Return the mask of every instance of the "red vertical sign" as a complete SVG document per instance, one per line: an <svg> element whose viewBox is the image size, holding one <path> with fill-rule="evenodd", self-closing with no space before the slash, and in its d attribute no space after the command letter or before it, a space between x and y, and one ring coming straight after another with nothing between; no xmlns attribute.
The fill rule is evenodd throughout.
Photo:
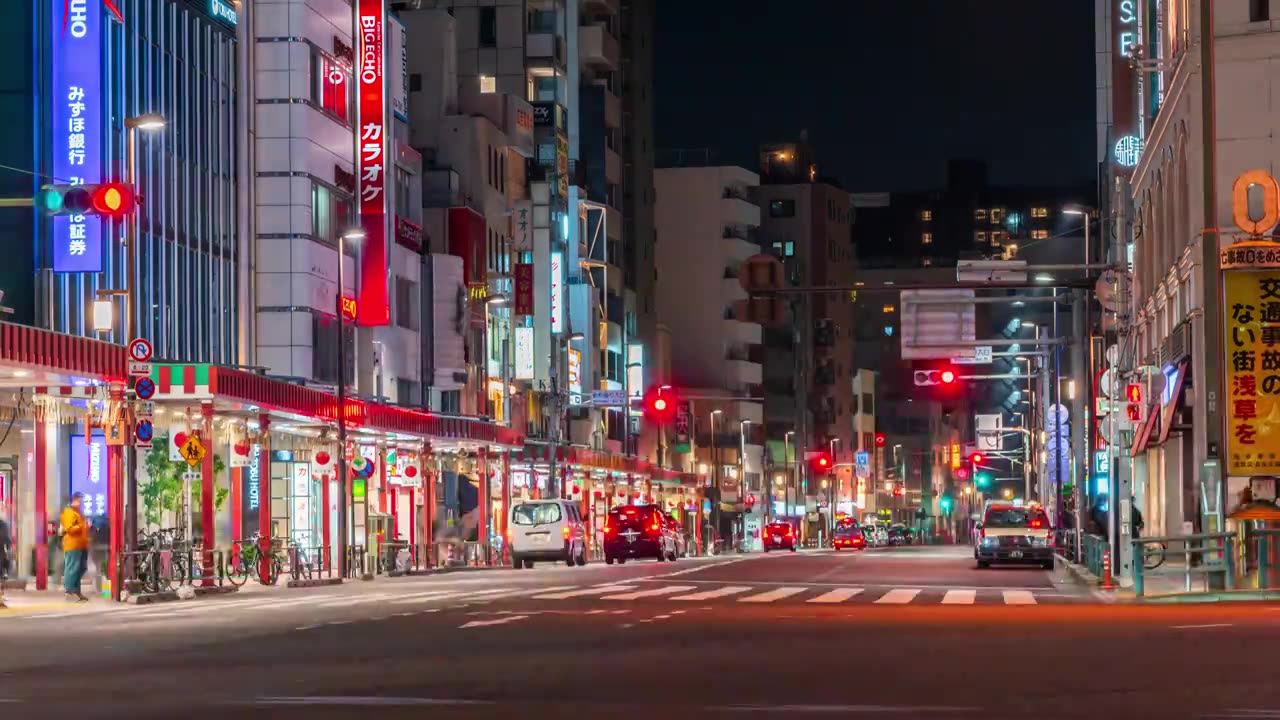
<svg viewBox="0 0 1280 720"><path fill-rule="evenodd" d="M388 248L386 229L386 112L384 74L384 28L386 13L383 0L357 0L357 80L358 84L357 167L360 219L365 236L361 244L360 291L358 301L359 324L365 326L384 326L390 323L388 284Z"/></svg>
<svg viewBox="0 0 1280 720"><path fill-rule="evenodd" d="M518 316L531 315L534 311L534 296L533 292L534 278L534 265L530 263L521 263L514 266L514 291L515 297L514 314Z"/></svg>

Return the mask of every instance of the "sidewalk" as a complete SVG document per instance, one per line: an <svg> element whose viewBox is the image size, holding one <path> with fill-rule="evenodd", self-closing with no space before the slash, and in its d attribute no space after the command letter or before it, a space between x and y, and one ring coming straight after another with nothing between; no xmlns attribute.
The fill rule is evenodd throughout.
<svg viewBox="0 0 1280 720"><path fill-rule="evenodd" d="M0 609L0 619L7 616L56 611L64 612L89 613L100 612L118 607L119 605L87 593L88 602L71 602L66 600L63 592L59 589L46 591L24 590L6 590L4 596L6 608Z"/></svg>

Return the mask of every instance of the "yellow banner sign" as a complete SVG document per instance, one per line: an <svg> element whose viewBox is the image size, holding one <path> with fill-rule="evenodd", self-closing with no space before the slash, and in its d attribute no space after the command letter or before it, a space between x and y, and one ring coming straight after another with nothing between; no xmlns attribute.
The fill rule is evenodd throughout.
<svg viewBox="0 0 1280 720"><path fill-rule="evenodd" d="M1224 367L1226 372L1227 470L1230 475L1280 475L1280 270L1245 271L1235 270L1224 273L1225 305L1225 348Z"/></svg>

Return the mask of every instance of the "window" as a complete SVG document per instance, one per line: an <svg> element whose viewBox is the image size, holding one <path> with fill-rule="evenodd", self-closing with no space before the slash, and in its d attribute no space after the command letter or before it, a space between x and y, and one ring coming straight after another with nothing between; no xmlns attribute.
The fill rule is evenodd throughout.
<svg viewBox="0 0 1280 720"><path fill-rule="evenodd" d="M922 221L926 222L930 222L932 220L933 214L931 210L922 210L920 216Z"/></svg>
<svg viewBox="0 0 1280 720"><path fill-rule="evenodd" d="M312 73L312 101L315 107L344 123L349 122L350 94L351 78L347 69L336 60L314 48L311 55Z"/></svg>
<svg viewBox="0 0 1280 720"><path fill-rule="evenodd" d="M774 218L791 217L795 216L795 200L772 200L769 204L769 216Z"/></svg>
<svg viewBox="0 0 1280 720"><path fill-rule="evenodd" d="M925 267L930 267L932 264L932 258L928 257L924 257L922 260L922 265Z"/></svg>
<svg viewBox="0 0 1280 720"><path fill-rule="evenodd" d="M990 220L991 224L995 225L999 224L1003 221L1005 213L1004 209L1000 208L993 208L990 212Z"/></svg>
<svg viewBox="0 0 1280 720"><path fill-rule="evenodd" d="M350 197L326 185L313 182L312 191L312 205L313 235L316 239L329 244L336 245L338 236L352 225L354 213L353 201Z"/></svg>
<svg viewBox="0 0 1280 720"><path fill-rule="evenodd" d="M1270 0L1250 0L1249 5L1249 22L1261 22L1270 20L1269 13Z"/></svg>
<svg viewBox="0 0 1280 720"><path fill-rule="evenodd" d="M418 327L418 299L416 289L417 284L406 278L395 276L395 320L398 327L416 331Z"/></svg>
<svg viewBox="0 0 1280 720"><path fill-rule="evenodd" d="M560 522L562 518L560 504L556 502L545 502L541 503L527 503L516 506L512 514L512 524L526 526L533 526Z"/></svg>
<svg viewBox="0 0 1280 720"><path fill-rule="evenodd" d="M974 219L981 221L986 219L987 215L987 209L979 208L974 210Z"/></svg>
<svg viewBox="0 0 1280 720"><path fill-rule="evenodd" d="M895 312L895 308L892 304L887 304L882 306L882 313L887 314L891 314Z"/></svg>
<svg viewBox="0 0 1280 720"><path fill-rule="evenodd" d="M975 233L975 241L981 243L985 243L987 240L987 232L983 231L979 231Z"/></svg>
<svg viewBox="0 0 1280 720"><path fill-rule="evenodd" d="M481 7L479 14L479 47L495 47L497 43L497 32L496 7Z"/></svg>
<svg viewBox="0 0 1280 720"><path fill-rule="evenodd" d="M413 222L415 217L412 208L412 195L410 191L411 173L397 165L394 169L395 199L395 215Z"/></svg>
<svg viewBox="0 0 1280 720"><path fill-rule="evenodd" d="M862 392L862 412L869 415L874 415L874 395L869 392Z"/></svg>
<svg viewBox="0 0 1280 720"><path fill-rule="evenodd" d="M1033 207L1030 215L1034 218L1048 218L1048 209L1045 207Z"/></svg>
<svg viewBox="0 0 1280 720"><path fill-rule="evenodd" d="M1031 235L1032 239L1043 240L1048 238L1048 230L1042 229L1038 229L1032 231Z"/></svg>
<svg viewBox="0 0 1280 720"><path fill-rule="evenodd" d="M990 234L991 244L994 246L1000 246L1007 238L1007 233L1003 231L992 231Z"/></svg>
<svg viewBox="0 0 1280 720"><path fill-rule="evenodd" d="M932 244L933 240L933 234L930 232L922 233L921 240L922 244L927 245Z"/></svg>

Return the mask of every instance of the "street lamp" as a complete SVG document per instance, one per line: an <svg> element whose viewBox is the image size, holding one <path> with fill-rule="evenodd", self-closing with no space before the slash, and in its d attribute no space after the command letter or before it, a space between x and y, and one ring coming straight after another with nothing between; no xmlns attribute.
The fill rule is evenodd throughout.
<svg viewBox="0 0 1280 720"><path fill-rule="evenodd" d="M722 472L719 460L719 451L716 419L723 414L723 410L717 409L709 413L711 432L713 475L713 484L716 500L712 507L712 531L711 540L713 544L720 529L720 506L722 498L720 477Z"/></svg>
<svg viewBox="0 0 1280 720"><path fill-rule="evenodd" d="M124 288L119 291L100 291L99 295L119 294L124 296L125 323L123 344L128 344L136 337L135 308L136 303L134 275L136 258L136 240L130 232L131 225L137 218L131 215L123 221L122 243L125 248L125 263L123 275ZM126 443L126 461L128 469L124 505L129 510L124 513L124 507L119 508L124 517L123 542L115 545L124 547L126 551L134 551L137 538L138 480L136 447ZM153 132L165 128L165 119L160 114L148 113L124 119L126 138L126 156L124 184L132 189L136 181L137 154L136 149L136 131ZM115 557L111 558L112 591L118 598L121 587L117 573L119 568ZM96 327L101 307L95 302L94 313Z"/></svg>
<svg viewBox="0 0 1280 720"><path fill-rule="evenodd" d="M345 346L345 324L343 304L345 247L348 242L357 243L365 239L365 232L358 228L350 228L338 236L338 281L336 295L336 320L338 324L337 357L336 410L338 449L336 460L339 483L338 502L339 571L342 578L347 578L348 564L347 553L348 533L347 484L349 479L346 464L346 412Z"/></svg>

